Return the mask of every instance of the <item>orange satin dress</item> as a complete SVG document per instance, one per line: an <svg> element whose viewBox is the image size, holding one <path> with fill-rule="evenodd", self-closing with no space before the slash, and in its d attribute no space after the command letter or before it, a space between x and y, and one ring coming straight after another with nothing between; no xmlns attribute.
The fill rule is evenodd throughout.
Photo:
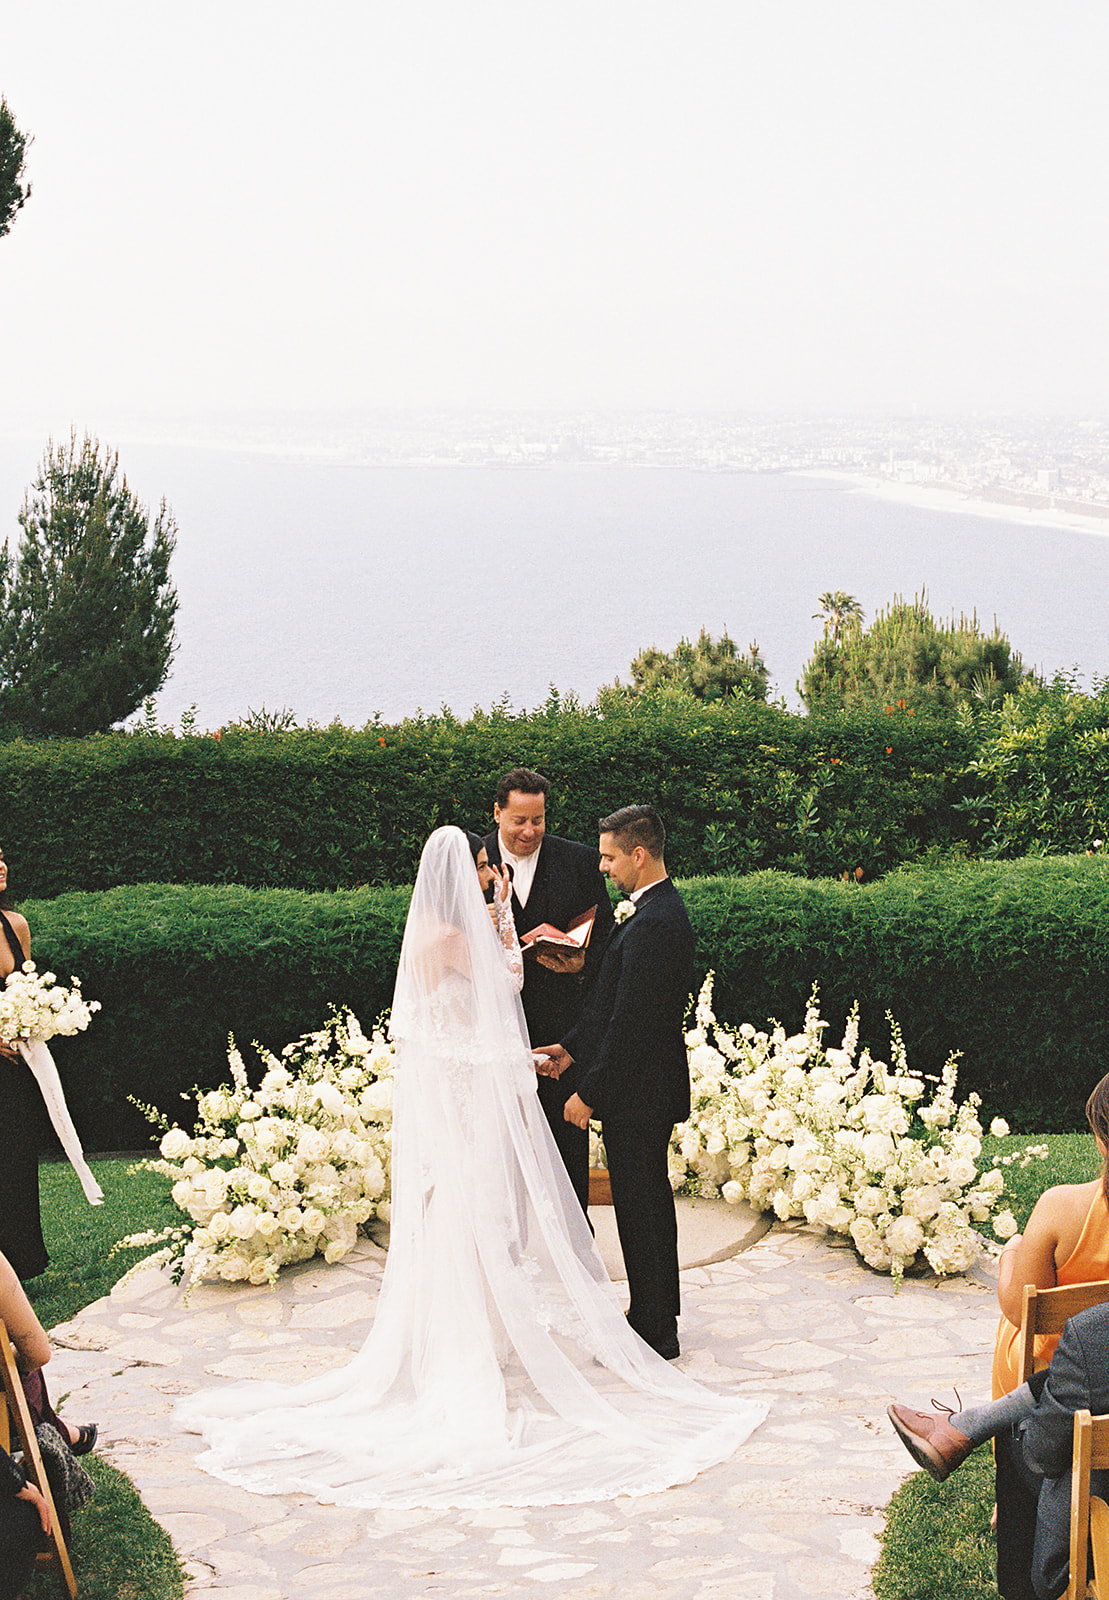
<svg viewBox="0 0 1109 1600"><path fill-rule="evenodd" d="M1078 1240L1069 1258L1057 1268L1057 1283L1061 1285L1109 1279L1109 1213L1103 1187L1100 1182L1089 1208ZM996 1399L1013 1391L1018 1385L1019 1329L1003 1315L999 1319L992 1373L992 1397ZM1035 1369L1047 1366L1058 1342L1059 1335L1042 1335L1035 1338Z"/></svg>

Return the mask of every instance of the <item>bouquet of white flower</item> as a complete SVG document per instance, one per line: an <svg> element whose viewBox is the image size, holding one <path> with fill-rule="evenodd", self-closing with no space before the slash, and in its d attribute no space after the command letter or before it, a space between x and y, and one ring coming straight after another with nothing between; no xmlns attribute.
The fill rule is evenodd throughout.
<svg viewBox="0 0 1109 1600"><path fill-rule="evenodd" d="M320 1254L330 1263L341 1259L353 1247L359 1226L376 1216L388 1217L393 1049L380 1024L368 1039L353 1014L333 1012L323 1028L286 1046L279 1058L255 1045L266 1070L258 1087L251 1091L241 1055L231 1039L229 1053L232 1082L198 1095L198 1120L192 1136L178 1127L168 1128L160 1143L160 1157L141 1164L173 1179L172 1199L188 1219L169 1229L128 1237L119 1247L162 1245L155 1259L174 1262L176 1279L273 1282L281 1266ZM165 1119L150 1107L142 1108L156 1126L166 1127Z"/></svg>
<svg viewBox="0 0 1109 1600"><path fill-rule="evenodd" d="M965 1270L980 1252L975 1226L987 1223L1001 1202L1005 1181L997 1165L980 1174L981 1132L975 1094L956 1104L956 1057L952 1056L929 1092L923 1078L910 1072L900 1034L891 1017L893 1067L858 1051L858 1012L853 1009L840 1047L825 1047L815 988L800 1033L789 1038L779 1026L770 1035L745 1024L734 1036L718 1024L712 1010L712 973L701 988L687 1040L693 1104L689 1120L675 1129L669 1158L672 1187L724 1198L849 1235L865 1262L899 1278L920 1252L940 1275ZM1016 1228L1008 1211L994 1219L994 1231L1004 1239Z"/></svg>
<svg viewBox="0 0 1109 1600"><path fill-rule="evenodd" d="M10 1045L35 1042L46 1043L57 1035L72 1035L87 1028L93 1013L100 1009L99 1001L87 1001L82 997L80 981L74 977L69 989L59 984L53 972L39 974L33 961L28 960L9 975L0 993L0 1039Z"/></svg>

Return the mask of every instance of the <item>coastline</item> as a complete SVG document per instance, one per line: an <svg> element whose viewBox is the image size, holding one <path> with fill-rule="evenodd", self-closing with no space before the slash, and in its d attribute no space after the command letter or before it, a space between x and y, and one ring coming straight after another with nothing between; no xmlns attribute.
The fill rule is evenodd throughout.
<svg viewBox="0 0 1109 1600"><path fill-rule="evenodd" d="M958 485L932 485L904 482L868 474L832 469L805 468L796 470L795 476L838 481L858 494L932 510L951 511L1031 526L1094 533L1105 537L1109 536L1109 513L1104 517L1056 508L1044 509L984 498Z"/></svg>

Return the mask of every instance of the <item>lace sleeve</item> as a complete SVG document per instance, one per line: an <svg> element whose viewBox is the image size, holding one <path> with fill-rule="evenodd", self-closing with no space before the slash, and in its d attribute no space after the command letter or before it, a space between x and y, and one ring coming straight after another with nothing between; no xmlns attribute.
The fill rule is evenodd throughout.
<svg viewBox="0 0 1109 1600"><path fill-rule="evenodd" d="M498 895L494 901L497 929L505 954L506 961L517 991L522 990L524 977L523 957L511 909L511 901L502 901Z"/></svg>

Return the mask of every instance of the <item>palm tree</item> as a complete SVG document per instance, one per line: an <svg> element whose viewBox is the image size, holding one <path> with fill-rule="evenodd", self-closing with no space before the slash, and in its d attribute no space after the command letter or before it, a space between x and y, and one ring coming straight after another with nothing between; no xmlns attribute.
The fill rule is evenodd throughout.
<svg viewBox="0 0 1109 1600"><path fill-rule="evenodd" d="M819 611L813 614L814 619L823 618L824 637L831 636L833 645L838 645L841 634L848 623L862 621L865 613L858 599L842 591L827 591L818 597Z"/></svg>

